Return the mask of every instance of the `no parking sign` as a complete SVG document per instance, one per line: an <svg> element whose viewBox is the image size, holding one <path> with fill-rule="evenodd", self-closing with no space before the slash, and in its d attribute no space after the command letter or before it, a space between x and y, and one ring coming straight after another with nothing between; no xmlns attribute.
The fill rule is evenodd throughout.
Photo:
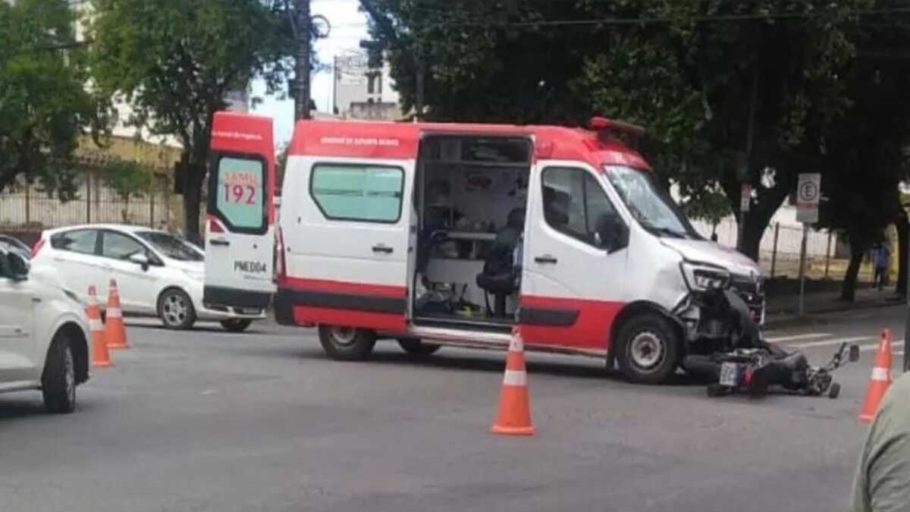
<svg viewBox="0 0 910 512"><path fill-rule="evenodd" d="M804 173L799 175L797 190L797 221L809 224L818 222L818 208L820 197L821 173Z"/></svg>

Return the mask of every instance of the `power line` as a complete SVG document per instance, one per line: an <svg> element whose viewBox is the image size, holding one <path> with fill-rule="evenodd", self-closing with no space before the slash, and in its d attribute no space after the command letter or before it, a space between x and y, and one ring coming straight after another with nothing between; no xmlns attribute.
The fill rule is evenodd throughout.
<svg viewBox="0 0 910 512"><path fill-rule="evenodd" d="M426 27L488 27L521 28L556 27L642 25L665 24L678 21L678 17L663 16L623 17L563 19L549 20L545 19L525 21L499 21L488 19L456 19L450 14L438 13L451 18L444 21L432 21L422 25ZM752 21L783 20L802 20L817 19L836 14L847 16L865 16L910 14L910 6L878 9L858 9L835 13L822 11L782 13L754 13L715 15L701 15L687 18L685 20L700 23L728 23Z"/></svg>

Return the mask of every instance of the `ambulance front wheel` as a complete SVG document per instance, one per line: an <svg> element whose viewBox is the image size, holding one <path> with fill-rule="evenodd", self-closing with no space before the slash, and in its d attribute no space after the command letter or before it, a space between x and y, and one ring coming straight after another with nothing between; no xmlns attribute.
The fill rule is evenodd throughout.
<svg viewBox="0 0 910 512"><path fill-rule="evenodd" d="M680 348L681 342L678 332L670 322L658 313L646 313L632 317L619 328L617 339L617 361L622 372L627 379L633 382L655 384L666 382L674 373L680 361Z"/></svg>
<svg viewBox="0 0 910 512"><path fill-rule="evenodd" d="M319 325L318 330L319 340L326 354L332 359L350 361L363 360L369 358L372 353L376 340L375 332L355 328L324 325Z"/></svg>

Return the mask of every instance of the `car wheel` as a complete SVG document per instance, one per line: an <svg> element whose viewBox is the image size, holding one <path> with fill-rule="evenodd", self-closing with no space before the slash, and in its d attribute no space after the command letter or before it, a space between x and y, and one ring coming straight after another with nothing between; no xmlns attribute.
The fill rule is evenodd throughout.
<svg viewBox="0 0 910 512"><path fill-rule="evenodd" d="M679 362L680 352L680 341L677 332L667 319L657 314L647 313L633 318L622 326L617 337L617 358L621 370L627 379L633 382L652 384L663 383L674 374Z"/></svg>
<svg viewBox="0 0 910 512"><path fill-rule="evenodd" d="M441 346L436 344L424 343L421 339L407 338L399 338L397 341L400 346L408 355L416 357L424 357L432 354L439 350Z"/></svg>
<svg viewBox="0 0 910 512"><path fill-rule="evenodd" d="M252 324L252 320L248 319L226 319L220 321L221 326L227 331L234 333L239 333L244 331Z"/></svg>
<svg viewBox="0 0 910 512"><path fill-rule="evenodd" d="M50 413L63 414L71 413L75 408L76 396L76 386L75 363L70 340L65 334L58 334L53 341L48 353L42 378L42 390L45 406Z"/></svg>
<svg viewBox="0 0 910 512"><path fill-rule="evenodd" d="M194 307L191 300L187 294L181 290L177 289L167 289L160 297L158 303L158 315L165 327L169 329L182 330L191 328L196 320L196 315Z"/></svg>
<svg viewBox="0 0 910 512"><path fill-rule="evenodd" d="M320 342L327 355L333 359L350 361L367 359L371 354L377 338L372 331L347 327L320 325L318 329Z"/></svg>

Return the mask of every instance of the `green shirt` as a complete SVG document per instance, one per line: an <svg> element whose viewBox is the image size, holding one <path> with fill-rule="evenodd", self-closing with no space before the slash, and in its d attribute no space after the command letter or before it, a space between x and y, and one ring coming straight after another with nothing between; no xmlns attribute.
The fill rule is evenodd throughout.
<svg viewBox="0 0 910 512"><path fill-rule="evenodd" d="M853 512L903 512L910 511L910 374L905 374L894 382L883 399L878 412L871 426L862 451L854 487Z"/></svg>

